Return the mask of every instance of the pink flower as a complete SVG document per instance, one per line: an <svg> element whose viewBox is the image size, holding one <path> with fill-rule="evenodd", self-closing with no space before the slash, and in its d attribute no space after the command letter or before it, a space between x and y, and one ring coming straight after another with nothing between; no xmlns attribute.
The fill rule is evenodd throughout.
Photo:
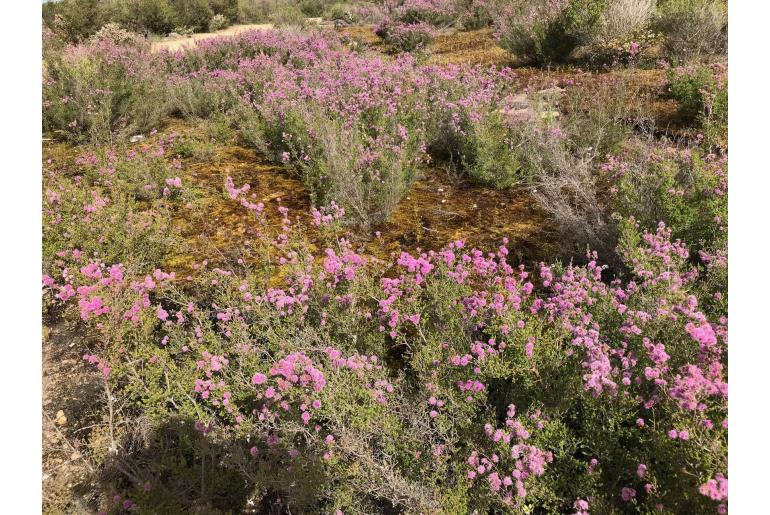
<svg viewBox="0 0 770 515"><path fill-rule="evenodd" d="M628 502L636 496L636 490L632 488L627 487L623 487L621 491L621 496L623 500L623 501Z"/></svg>

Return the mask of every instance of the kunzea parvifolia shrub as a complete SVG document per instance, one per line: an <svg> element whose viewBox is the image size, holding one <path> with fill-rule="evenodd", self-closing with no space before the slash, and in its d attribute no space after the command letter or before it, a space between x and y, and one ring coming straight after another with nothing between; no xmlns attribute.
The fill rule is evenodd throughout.
<svg viewBox="0 0 770 515"><path fill-rule="evenodd" d="M165 100L162 90L162 82L147 44L140 37L130 38L117 42L107 33L99 33L84 43L67 46L57 51L45 52L43 66L43 128L74 142L105 142L143 132L155 126L165 113Z"/></svg>
<svg viewBox="0 0 770 515"><path fill-rule="evenodd" d="M139 509L154 510L173 491L183 510L199 503L197 496L226 479L239 478L248 498L272 502L277 498L294 511L376 512L383 506L414 512L562 512L665 511L695 513L727 510L727 292L709 279L726 265L726 256L694 256L663 222L649 232L630 219L622 221L619 252L628 268L627 277L614 279L593 253L585 266L540 265L531 271L510 261L506 242L489 252L467 248L462 241L417 256L405 252L386 263L358 253L339 231L340 206L319 210L312 223L329 230L316 252L302 237L304 230L283 207L276 233L262 205L251 202L246 187L227 180L224 193L253 216L261 235L254 243L265 257L264 266L202 267L187 280L155 267L104 261L96 239L90 252L76 251L61 239L60 258L46 261L43 296L65 316L79 320L94 342L85 359L121 406L120 417L127 421L145 418L166 447L151 464L126 477L122 488ZM149 457L127 441L131 424L117 424L108 444L122 464ZM189 478L175 468L179 458L189 463L209 462L204 474ZM183 439L162 436L181 421L195 430ZM50 217L69 200L50 199ZM74 193L61 187L58 196Z"/></svg>

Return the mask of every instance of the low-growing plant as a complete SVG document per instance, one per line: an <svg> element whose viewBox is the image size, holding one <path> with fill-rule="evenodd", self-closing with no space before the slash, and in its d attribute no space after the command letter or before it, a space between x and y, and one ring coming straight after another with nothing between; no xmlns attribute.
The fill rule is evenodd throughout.
<svg viewBox="0 0 770 515"><path fill-rule="evenodd" d="M176 169L164 159L164 143L156 146L137 149L109 148L98 153L88 151L77 159L81 174L73 176L61 174L53 176L47 182L44 194L43 257L44 267L53 266L56 262L67 263L81 255L97 256L102 260L140 266L150 263L162 263L164 257L175 244L175 237L169 230L171 212L182 195L182 184Z"/></svg>
<svg viewBox="0 0 770 515"><path fill-rule="evenodd" d="M174 275L158 270L146 273L79 254L64 273L54 262L44 278L44 296L67 316L77 317L98 342L84 357L122 406L121 417L146 416L150 434L166 435L166 452L156 454L151 467L132 467L122 490L139 509L156 510L179 481L191 480L166 457L177 456L187 463L209 462L198 487L174 498L183 509L199 503L224 479L244 486L219 502L222 509L234 509L249 496L268 505L278 501L293 511L398 509L429 512L516 511L607 511L667 509L688 512L726 509L727 403L725 298L708 308L697 301L703 269L693 267L687 247L662 224L652 233L624 223L619 248L631 271L632 280L610 279L593 254L585 267L541 264L533 274L508 262L506 244L487 254L456 241L441 251L416 255L403 253L389 266L356 253L344 238L315 260L285 210L279 237L265 233L259 243L279 269L204 268L183 286ZM103 442L122 463L148 459L144 445L130 445L130 434L122 429ZM196 431L178 441L179 420ZM231 197L238 202L241 188L231 187ZM680 474L683 461L691 474Z"/></svg>
<svg viewBox="0 0 770 515"><path fill-rule="evenodd" d="M215 14L210 20L208 28L210 32L215 32L222 29L226 28L229 24L228 20L224 15L220 14Z"/></svg>
<svg viewBox="0 0 770 515"><path fill-rule="evenodd" d="M396 53L407 52L411 52L425 49L430 42L434 39L437 33L431 25L422 22L414 23L394 23L386 22L375 28L375 33L384 40L392 52Z"/></svg>
<svg viewBox="0 0 770 515"><path fill-rule="evenodd" d="M652 228L657 224L657 220L666 219L674 237L691 242L694 248L711 250L726 245L727 211L727 157L704 153L698 147L682 149L654 146L640 142L630 150L625 158L613 156L602 167L613 176L614 208L626 218L632 217L643 227Z"/></svg>
<svg viewBox="0 0 770 515"><path fill-rule="evenodd" d="M603 40L608 42L626 38L640 32L646 28L655 11L655 4L653 0L608 0L606 8L602 16L600 33L599 37Z"/></svg>
<svg viewBox="0 0 770 515"><path fill-rule="evenodd" d="M727 133L728 103L727 66L722 63L716 63L709 66L700 66L669 69L668 75L668 90L671 96L678 102L680 115L691 122L695 122L704 131L707 144L725 146Z"/></svg>

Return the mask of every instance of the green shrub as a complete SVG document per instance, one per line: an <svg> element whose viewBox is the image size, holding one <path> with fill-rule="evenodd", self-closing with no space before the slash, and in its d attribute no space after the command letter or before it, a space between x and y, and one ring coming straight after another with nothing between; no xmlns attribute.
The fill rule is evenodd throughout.
<svg viewBox="0 0 770 515"><path fill-rule="evenodd" d="M726 65L718 63L708 66L669 69L668 76L669 90L671 97L678 101L680 114L690 122L694 122L703 130L707 144L725 147L727 139L728 107L728 94L727 71Z"/></svg>
<svg viewBox="0 0 770 515"><path fill-rule="evenodd" d="M298 7L292 4L286 4L279 7L269 15L270 20L276 27L297 26L304 26L306 22L306 16Z"/></svg>
<svg viewBox="0 0 770 515"><path fill-rule="evenodd" d="M495 25L495 32L501 46L522 59L537 63L564 62L579 45L592 41L599 32L601 25L601 18L605 5L605 0L567 0L527 2L517 0L504 8Z"/></svg>
<svg viewBox="0 0 770 515"><path fill-rule="evenodd" d="M305 16L314 18L321 17L328 4L328 0L301 0L296 4L300 10Z"/></svg>
<svg viewBox="0 0 770 515"><path fill-rule="evenodd" d="M59 52L47 52L44 64L43 111L43 129L63 135L66 139L77 142L90 141L107 142L115 137L123 138L146 130L156 125L166 112L166 104L161 79L155 71L147 45L143 42L127 45L118 45L113 40L96 38L75 47L68 47Z"/></svg>
<svg viewBox="0 0 770 515"><path fill-rule="evenodd" d="M727 161L725 157L718 157L712 154L704 155L697 149L650 148L646 145L636 146L631 157L620 162L611 162L612 168L618 171L615 185L615 209L625 218L633 217L642 227L652 230L660 220L666 220L675 237L690 242L693 247L700 249L716 249L725 242L727 222Z"/></svg>
<svg viewBox="0 0 770 515"><path fill-rule="evenodd" d="M455 0L455 5L454 9L460 14L460 22L465 30L476 30L491 26L501 9L502 2L498 0Z"/></svg>
<svg viewBox="0 0 770 515"><path fill-rule="evenodd" d="M238 0L209 0L209 5L214 15L220 15L224 16L229 24L236 22L238 18Z"/></svg>
<svg viewBox="0 0 770 515"><path fill-rule="evenodd" d="M150 263L162 263L166 255L178 244L174 234L169 230L172 208L179 203L179 188L169 189L164 196L164 190L168 188L167 179L174 177L174 172L163 158L154 155L132 152L124 146L86 152L78 160L80 177L59 176L47 183L44 195L43 254L44 266L49 266L62 257L57 254L61 249L76 249L86 255L96 256L108 262L128 265Z"/></svg>
<svg viewBox="0 0 770 515"><path fill-rule="evenodd" d="M207 0L168 0L173 12L174 25L178 27L189 27L196 31L204 31L208 29L213 13L209 5Z"/></svg>
<svg viewBox="0 0 770 515"><path fill-rule="evenodd" d="M524 177L523 164L520 158L514 141L506 127L498 120L491 119L481 123L473 124L469 130L461 148L460 163L463 171L475 182L497 188L511 187L523 181Z"/></svg>
<svg viewBox="0 0 770 515"><path fill-rule="evenodd" d="M411 52L425 49L430 42L434 39L437 33L435 29L430 25L424 22L414 23L386 22L375 28L375 33L384 40L388 47L389 51L396 53Z"/></svg>
<svg viewBox="0 0 770 515"><path fill-rule="evenodd" d="M204 269L182 285L165 271L117 266L83 255L48 267L44 298L82 326L95 341L84 358L118 405L114 434L95 444L94 455L114 447L131 474L142 474L124 486L143 512L182 511L211 502L217 509L235 511L249 500L269 507L280 501L294 512L380 512L384 509L414 513L570 513L580 499L596 513L654 512L659 503L678 513L705 513L726 502L726 491L708 498L701 485L727 471L727 325L719 306L700 304L702 270L694 270L685 245L672 239L666 225L644 233L632 223L623 223L620 250L629 267L629 278L612 280L593 254L587 266L540 265L534 272L515 267L504 244L489 254L457 242L438 252L414 256L405 252L391 263L382 263L355 253L343 237L319 254L290 226L277 243L269 233L253 243L277 265ZM67 284L79 296L66 302L54 297ZM141 419L147 427L143 444L130 429ZM225 492L229 497L217 498L207 492ZM183 490L169 502L168 491Z"/></svg>
<svg viewBox="0 0 770 515"><path fill-rule="evenodd" d="M135 30L143 33L166 34L172 30L174 26L174 13L167 0L129 0L125 5L124 17L122 21L123 24Z"/></svg>
<svg viewBox="0 0 770 515"><path fill-rule="evenodd" d="M42 14L44 22L50 27L63 35L67 41L73 42L82 40L88 37L99 29L99 20L96 15L99 0L62 0L58 2L47 2L42 5Z"/></svg>
<svg viewBox="0 0 770 515"><path fill-rule="evenodd" d="M727 46L727 2L723 0L666 0L659 3L657 13L653 24L653 28L664 35L664 50L672 58L676 60L690 60L712 55L725 53Z"/></svg>
<svg viewBox="0 0 770 515"><path fill-rule="evenodd" d="M334 22L349 25L358 21L358 17L353 9L353 5L348 3L333 3L324 10L323 15L324 18Z"/></svg>
<svg viewBox="0 0 770 515"><path fill-rule="evenodd" d="M215 14L211 19L208 30L211 32L215 32L219 30L223 29L227 27L229 23L226 17L220 14Z"/></svg>

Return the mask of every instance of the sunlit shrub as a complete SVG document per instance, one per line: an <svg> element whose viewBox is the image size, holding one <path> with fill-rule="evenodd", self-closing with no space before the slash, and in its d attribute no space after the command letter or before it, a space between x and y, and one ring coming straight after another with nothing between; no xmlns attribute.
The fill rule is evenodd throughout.
<svg viewBox="0 0 770 515"><path fill-rule="evenodd" d="M626 158L613 157L603 167L614 175L615 208L626 217L632 217L644 227L650 228L655 226L658 220L666 219L675 237L691 242L695 249L715 249L726 243L727 213L727 159L713 154L704 154L697 148L680 149L642 145L633 149L633 153Z"/></svg>
<svg viewBox="0 0 770 515"><path fill-rule="evenodd" d="M620 38L626 37L645 28L654 13L655 5L652 0L610 0L602 17L601 36L604 40L611 41Z"/></svg>
<svg viewBox="0 0 770 515"><path fill-rule="evenodd" d="M676 511L703 512L725 504L727 443L726 319L697 298L704 270L693 268L687 247L662 224L653 232L641 231L630 222L623 225L620 250L630 269L631 280L611 280L593 255L585 267L541 265L533 274L508 262L506 244L487 254L457 242L438 252L401 256L388 266L356 253L344 238L314 259L284 210L281 236L264 235L258 244L278 262L280 282L269 282L269 270L205 269L183 287L176 277L161 270L138 272L80 254L67 274L52 267L44 280L44 296L68 309L103 342L84 357L122 405L121 418L143 415L160 435L182 421L196 430L183 442L167 439L165 453L158 452L127 494L139 507L154 510L177 481L190 481L165 455L196 461L208 452L227 457L209 464L202 484L178 501L185 506L223 478L240 477L247 491L224 500L229 510L247 495L271 504L277 494L286 506L305 511L333 509L371 511L384 505L411 511L456 512L496 510L565 512L588 503L597 511L652 510L659 504ZM129 443L129 434L121 429L116 447L122 462L151 459ZM242 188L231 187L231 197L237 202ZM685 461L691 474L679 473Z"/></svg>
<svg viewBox="0 0 770 515"><path fill-rule="evenodd" d="M297 26L302 27L306 22L306 16L299 8L291 4L287 4L281 6L273 12L271 13L269 18L272 23L277 27Z"/></svg>
<svg viewBox="0 0 770 515"><path fill-rule="evenodd" d="M460 22L465 30L476 30L491 26L501 9L503 2L496 0L456 0L454 8L460 17Z"/></svg>
<svg viewBox="0 0 770 515"><path fill-rule="evenodd" d="M195 31L204 31L208 29L213 13L209 5L207 0L169 0L169 4L173 12L173 21L175 26L182 27L188 27Z"/></svg>
<svg viewBox="0 0 770 515"><path fill-rule="evenodd" d="M394 23L386 22L375 28L375 33L382 38L393 52L410 52L423 49L436 37L436 32L431 25L423 22L411 23Z"/></svg>
<svg viewBox="0 0 770 515"><path fill-rule="evenodd" d="M219 14L215 14L210 20L208 28L210 32L215 32L222 29L226 28L228 25L228 20L223 15Z"/></svg>
<svg viewBox="0 0 770 515"><path fill-rule="evenodd" d="M405 0L398 2L398 6L394 8L393 20L405 24L416 24L423 23L438 27L446 24L452 21L453 11L451 4L443 0Z"/></svg>
<svg viewBox="0 0 770 515"><path fill-rule="evenodd" d="M677 60L688 60L723 53L727 46L727 3L723 0L667 0L659 4L653 27L664 35L664 48L668 55Z"/></svg>
<svg viewBox="0 0 770 515"><path fill-rule="evenodd" d="M601 0L539 0L535 2L517 1L505 6L495 24L495 33L500 45L522 59L537 63L564 62L577 46L591 41L599 31L605 2Z"/></svg>
<svg viewBox="0 0 770 515"><path fill-rule="evenodd" d="M164 159L164 144L155 147L144 147L140 149L108 149L100 153L87 152L77 160L82 173L74 177L59 175L48 181L44 192L43 225L43 257L44 269L59 261L66 262L71 258L80 255L94 256L109 262L129 264L159 263L174 244L174 235L169 232L170 212L172 206L178 203L182 188L177 171Z"/></svg>
<svg viewBox="0 0 770 515"><path fill-rule="evenodd" d="M53 131L72 141L108 141L115 137L123 137L147 130L156 124L165 112L165 100L162 93L162 84L152 65L153 60L145 43L119 45L108 38L94 38L84 44L68 47L59 52L45 53L43 91L43 129Z"/></svg>
<svg viewBox="0 0 770 515"><path fill-rule="evenodd" d="M687 119L696 122L704 131L709 144L725 145L727 132L728 108L727 65L721 63L717 63L710 66L675 68L668 70L668 87L670 95L678 102L680 114Z"/></svg>

